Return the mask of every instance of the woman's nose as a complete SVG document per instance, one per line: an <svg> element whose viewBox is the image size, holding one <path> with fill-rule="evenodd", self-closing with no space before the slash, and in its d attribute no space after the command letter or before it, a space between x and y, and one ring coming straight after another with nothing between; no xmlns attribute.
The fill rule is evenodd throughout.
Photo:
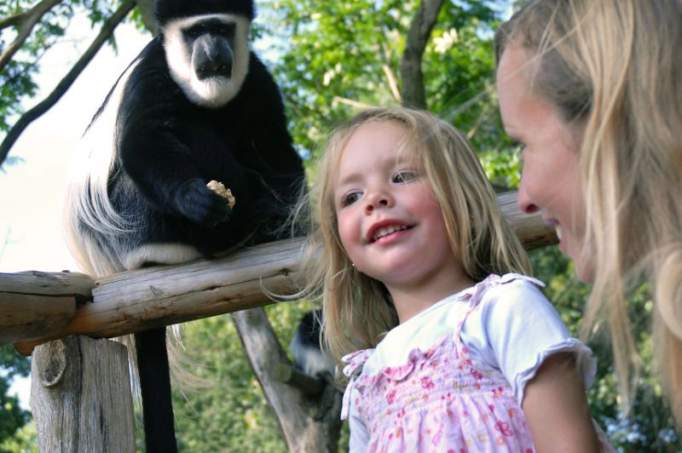
<svg viewBox="0 0 682 453"><path fill-rule="evenodd" d="M517 195L517 202L519 209L523 212L527 214L532 214L538 211L539 207L533 203L532 199L528 192L527 187L526 178L522 175L520 184L519 189Z"/></svg>

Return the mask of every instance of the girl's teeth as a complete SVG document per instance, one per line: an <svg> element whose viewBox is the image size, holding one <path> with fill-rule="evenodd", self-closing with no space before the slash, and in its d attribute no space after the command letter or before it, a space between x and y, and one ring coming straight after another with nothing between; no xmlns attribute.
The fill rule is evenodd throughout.
<svg viewBox="0 0 682 453"><path fill-rule="evenodd" d="M407 229L407 227L405 226L391 226L386 228L382 228L374 235L373 240L375 241L383 237L393 233L397 231L399 231Z"/></svg>

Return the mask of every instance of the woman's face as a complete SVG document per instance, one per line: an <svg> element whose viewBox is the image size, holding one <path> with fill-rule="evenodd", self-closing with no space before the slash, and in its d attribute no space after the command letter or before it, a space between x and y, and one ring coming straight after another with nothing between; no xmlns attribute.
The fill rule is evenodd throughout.
<svg viewBox="0 0 682 453"><path fill-rule="evenodd" d="M502 119L507 134L522 146L523 169L518 196L518 203L521 210L527 213L540 212L544 221L555 229L560 242L560 249L574 261L578 277L586 281L592 280L592 257L583 250L585 231L585 213L578 157L582 133L580 128L565 121L556 107L531 89L531 75L536 63L529 61L529 53L519 45L510 43L501 57L497 73L497 88Z"/></svg>

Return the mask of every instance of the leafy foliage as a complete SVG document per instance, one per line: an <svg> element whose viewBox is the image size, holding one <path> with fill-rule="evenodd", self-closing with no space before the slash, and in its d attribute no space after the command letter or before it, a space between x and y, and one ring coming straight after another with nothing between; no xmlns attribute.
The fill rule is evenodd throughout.
<svg viewBox="0 0 682 453"><path fill-rule="evenodd" d="M229 316L221 316L193 322L185 325L186 351L191 351L192 369L195 375L206 380L204 387L182 393L175 388L174 403L180 451L239 451L244 453L283 452L287 451L275 418L246 359L234 326ZM302 314L311 305L303 303L290 304L283 303L267 307L268 316L283 346L287 345Z"/></svg>
<svg viewBox="0 0 682 453"><path fill-rule="evenodd" d="M23 426L30 420L30 414L19 406L19 400L14 396L8 395L9 386L12 379L18 376L27 376L30 370L29 361L17 353L11 345L0 346L0 451L2 451L2 444L5 440L11 438Z"/></svg>
<svg viewBox="0 0 682 453"><path fill-rule="evenodd" d="M78 11L85 11L89 20L93 25L101 23L111 15L118 3L101 0L69 0L60 3L47 12L33 30L30 36L22 45L20 50L0 73L0 132L6 132L19 115L24 112L25 107L22 103L36 94L37 88L35 77L40 70L40 59L47 52L62 38L74 15ZM0 18L6 18L29 10L37 2L26 0L15 0L10 2L0 2ZM14 41L17 35L16 29L10 27L0 31L0 53Z"/></svg>
<svg viewBox="0 0 682 453"><path fill-rule="evenodd" d="M275 55L280 55L271 63L280 83L289 111L292 133L304 156L315 155L329 130L359 107L367 105L387 105L400 103L395 91L400 85L400 61L405 45L406 33L419 4L418 0L361 0L337 2L320 2L312 0L264 0L261 8L262 22L268 22ZM474 141L478 148L490 148L483 143L498 145L490 136L499 137L499 126L494 116L480 114L482 110L496 111L489 98L492 64L491 32L499 14L493 1L474 2L446 2L424 57L426 89L431 109L454 121L459 128L466 132L485 131L474 136Z"/></svg>
<svg viewBox="0 0 682 453"><path fill-rule="evenodd" d="M15 435L0 442L0 453L38 453L37 438L36 428L34 423L28 423L18 430Z"/></svg>

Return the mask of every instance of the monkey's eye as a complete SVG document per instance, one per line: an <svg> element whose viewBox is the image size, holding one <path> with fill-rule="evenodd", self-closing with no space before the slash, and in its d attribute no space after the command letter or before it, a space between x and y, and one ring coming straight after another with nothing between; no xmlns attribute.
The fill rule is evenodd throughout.
<svg viewBox="0 0 682 453"><path fill-rule="evenodd" d="M347 193L342 196L340 201L341 207L345 207L350 205L354 203L359 200L362 194L360 191L352 191Z"/></svg>
<svg viewBox="0 0 682 453"><path fill-rule="evenodd" d="M391 180L394 183L407 183L413 181L419 177L419 173L417 171L404 169L405 170L400 170L396 172L392 175Z"/></svg>
<svg viewBox="0 0 682 453"><path fill-rule="evenodd" d="M233 38L235 34L236 25L232 23L222 23L214 29L214 33L222 36L228 38Z"/></svg>
<svg viewBox="0 0 682 453"><path fill-rule="evenodd" d="M184 29L184 34L188 37L192 39L195 39L208 32L207 28L203 24L199 23L185 30Z"/></svg>

